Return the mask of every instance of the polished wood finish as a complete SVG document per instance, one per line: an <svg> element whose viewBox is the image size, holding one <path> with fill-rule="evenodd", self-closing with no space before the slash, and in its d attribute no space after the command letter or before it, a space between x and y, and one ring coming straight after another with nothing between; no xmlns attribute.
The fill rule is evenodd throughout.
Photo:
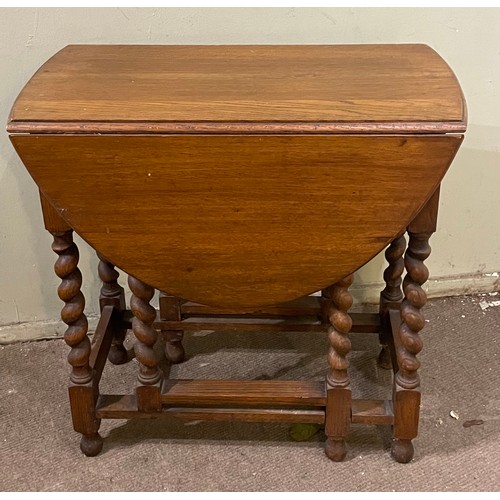
<svg viewBox="0 0 500 500"><path fill-rule="evenodd" d="M10 133L26 132L20 125L29 123L29 131L60 132L62 122L66 133L132 133L205 131L203 121L218 127L225 133L241 133L248 127L252 133L261 133L267 125L272 133L280 133L283 123L289 133L316 131L335 133L336 126L357 125L356 132L379 132L382 125L390 133L421 132L427 125L434 125L430 130L461 132L465 130L465 109L462 94L452 71L436 52L424 45L343 45L283 46L255 45L233 46L165 46L73 45L63 49L43 65L20 94L11 113ZM43 128L33 128L32 122L43 122Z"/></svg>
<svg viewBox="0 0 500 500"><path fill-rule="evenodd" d="M351 122L326 122L304 123L300 122L282 123L265 122L261 123L252 122L248 123L208 122L195 123L187 122L156 122L120 123L112 124L105 122L100 123L92 122L65 123L41 122L37 121L32 123L20 122L10 122L9 131L18 133L36 132L40 134L56 133L56 129L60 132L70 134L165 134L200 135L204 134L217 135L235 134L240 135L246 135L305 134L309 135L322 134L343 134L372 133L385 134L404 133L408 134L429 133L460 133L464 131L464 124L460 122L405 122L387 123L383 122L370 124Z"/></svg>
<svg viewBox="0 0 500 500"><path fill-rule="evenodd" d="M194 401L199 405L220 404L218 403L246 405L245 404L271 405L275 404L305 406L321 406L325 404L324 386L323 382L305 381L257 380L210 380L165 380L162 389L162 402L166 404L188 404Z"/></svg>
<svg viewBox="0 0 500 500"><path fill-rule="evenodd" d="M94 248L121 269L156 288L175 296L210 305L247 307L284 302L315 292L337 281L371 259L399 234L433 193L447 169L461 141L457 136L234 136L161 137L157 136L30 136L13 136L13 143L43 193L60 212L63 218ZM111 175L118 168L119 188L114 190L113 203L109 202ZM394 199L398 201L398 209L394 210ZM419 169L411 167L417 161Z"/></svg>
<svg viewBox="0 0 500 500"><path fill-rule="evenodd" d="M462 141L466 125L466 107L458 82L449 67L432 49L423 45L293 46L88 46L68 46L43 65L22 91L12 109L8 127L13 145L39 188L45 225L54 236L57 275L63 280L60 289L71 366L70 399L74 428L82 434L81 450L91 457L103 448L98 431L101 418L155 418L169 416L189 420L272 422L308 422L325 426L327 456L338 462L346 455L345 441L352 423L393 426L392 456L400 463L411 460L418 429L420 394L418 370L425 297L422 287L427 277L428 237L436 230L439 186ZM330 347L326 382L275 380L171 380L169 366L184 359L183 331L205 329L327 332ZM349 379L350 334L377 332L384 347L380 362L394 371L393 396L388 402L353 399ZM77 249L72 240L73 229L99 253L101 317L92 344L88 341ZM378 314L350 314L352 273L386 248L387 270ZM99 384L107 358L116 363L127 361L122 339L127 328L133 328L139 371L134 395L100 394ZM132 298L129 311L125 305L117 268L128 274ZM160 332L165 336L167 365L164 374L154 348ZM160 311L150 305L156 289L160 291ZM405 253L405 232L410 236ZM321 297L307 295L321 290Z"/></svg>

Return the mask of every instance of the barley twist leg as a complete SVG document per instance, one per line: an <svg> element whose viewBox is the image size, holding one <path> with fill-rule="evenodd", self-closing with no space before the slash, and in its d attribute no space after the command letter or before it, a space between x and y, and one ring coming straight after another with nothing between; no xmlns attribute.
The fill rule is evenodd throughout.
<svg viewBox="0 0 500 500"><path fill-rule="evenodd" d="M409 232L409 243L404 260L407 273L403 283L404 299L401 305L401 324L399 332L400 344L397 355L399 369L395 377L394 412L395 416L394 437L392 448L392 455L395 460L402 463L408 462L413 458L414 450L411 440L417 436L419 415L420 397L420 382L418 372L420 363L417 357L423 346L419 333L425 325L425 320L421 310L426 302L427 298L422 286L427 280L429 273L423 261L430 255L431 249L428 243L431 233L415 233Z"/></svg>
<svg viewBox="0 0 500 500"><path fill-rule="evenodd" d="M121 311L125 311L125 302L124 289L118 283L119 274L114 265L98 253L99 260L98 269L98 273L102 283L100 294L100 307L102 312L103 307L107 305L112 305ZM128 361L128 355L123 343L125 339L126 329L120 330L117 329L112 342L108 356L109 361L116 365L123 364Z"/></svg>
<svg viewBox="0 0 500 500"><path fill-rule="evenodd" d="M351 405L352 399L349 379L347 370L349 365L347 356L351 348L351 343L348 336L352 326L352 321L347 311L351 307L353 300L348 290L353 280L353 276L351 275L325 290L326 300L326 313L331 325L328 330L328 337L330 344L328 359L329 371L326 378L327 394L327 399L325 423L325 432L327 436L325 451L328 457L334 461L341 461L345 458L347 451L345 439L350 429L351 419Z"/></svg>
<svg viewBox="0 0 500 500"><path fill-rule="evenodd" d="M54 239L52 246L53 251L58 255L54 268L57 275L62 281L58 288L58 295L65 304L61 312L61 318L68 327L64 335L64 340L71 349L68 356L68 361L72 368L69 387L70 400L74 429L82 434L80 446L83 453L88 456L95 456L101 451L103 443L98 431L101 421L95 417L95 406L96 392L92 382L93 374L89 361L91 350L91 345L87 334L88 326L87 319L84 313L85 300L81 291L82 275L78 268L79 254L77 246L73 241L72 230L58 232L52 232Z"/></svg>
<svg viewBox="0 0 500 500"><path fill-rule="evenodd" d="M394 239L386 250L385 257L389 265L384 272L383 276L386 285L380 296L380 312L382 327L382 331L380 335L380 341L382 348L378 359L378 363L381 368L388 369L392 369L391 353L388 344L389 340L388 338L391 334L388 313L389 308L394 305L398 306L403 299L403 295L401 287L402 281L402 275L405 269L403 256L406 248L406 241L404 233Z"/></svg>
<svg viewBox="0 0 500 500"><path fill-rule="evenodd" d="M144 411L157 411L161 410L160 388L162 373L158 366L159 360L154 348L159 333L153 328L153 323L156 318L156 310L149 304L154 295L154 288L129 275L128 282L132 294L131 303L131 309L134 315L132 327L136 340L134 347L135 355L140 365L136 390L138 409Z"/></svg>

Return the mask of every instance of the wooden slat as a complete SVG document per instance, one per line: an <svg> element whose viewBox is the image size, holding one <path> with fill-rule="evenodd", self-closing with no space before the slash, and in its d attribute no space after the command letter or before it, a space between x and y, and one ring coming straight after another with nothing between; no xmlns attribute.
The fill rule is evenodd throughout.
<svg viewBox="0 0 500 500"><path fill-rule="evenodd" d="M269 409L255 408L251 409L241 408L180 408L172 407L163 409L163 413L185 420L235 421L256 422L298 423L310 423L323 424L325 419L325 412L322 410L310 410L285 408L281 409Z"/></svg>
<svg viewBox="0 0 500 500"><path fill-rule="evenodd" d="M208 329L223 331L232 330L240 330L255 331L259 330L274 331L305 332L325 332L328 326L313 318L302 318L301 322L296 321L300 318L292 318L288 319L284 318L278 319L251 317L220 316L214 315L213 316L190 318L179 322L171 321L161 321L158 316L153 328L167 330L177 330L194 331ZM353 324L351 331L353 333L378 333L380 328L380 318L378 314L374 313L351 313Z"/></svg>
<svg viewBox="0 0 500 500"><path fill-rule="evenodd" d="M306 296L282 304L263 306L257 308L241 309L234 307L214 307L192 302L187 302L181 306L181 310L184 317L200 317L215 315L235 315L253 317L263 317L261 318L280 316L295 316L318 315L320 312L319 296Z"/></svg>
<svg viewBox="0 0 500 500"><path fill-rule="evenodd" d="M197 320L187 320L180 322L159 322L154 324L155 328L168 329L176 330L193 331L208 329L223 331L241 330L252 331L263 331L261 330L280 332L322 332L326 331L326 327L319 322L314 323L308 322L300 323L296 323L292 321L274 320L239 319L211 318L200 318Z"/></svg>
<svg viewBox="0 0 500 500"><path fill-rule="evenodd" d="M100 395L97 407L97 418L128 419L134 418L147 419L172 416L184 420L222 421L274 422L289 423L311 423L324 424L325 416L324 409L262 408L209 408L181 407L175 406L162 408L161 412L142 412L137 410L137 404L135 395ZM392 401L362 400L353 400L352 405L353 410L352 422L357 424L376 425L391 425L393 421Z"/></svg>
<svg viewBox="0 0 500 500"><path fill-rule="evenodd" d="M324 411L308 409L293 409L287 408L281 409L253 408L203 408L181 407L164 407L161 412L148 413L138 411L135 395L127 395L119 396L113 395L104 395L99 397L97 412L98 418L124 419L138 418L146 419L170 416L184 420L227 421L266 422L301 423L315 423L320 424L324 423Z"/></svg>
<svg viewBox="0 0 500 500"><path fill-rule="evenodd" d="M119 314L115 312L114 307L108 305L102 309L100 318L93 337L93 343L89 361L90 367L95 370L95 376L94 381L98 384L104 368L114 334L113 323L115 321L120 321Z"/></svg>
<svg viewBox="0 0 500 500"><path fill-rule="evenodd" d="M392 341L389 345L391 352L391 356L393 367L394 372L397 372L399 368L399 362L397 358L397 352L401 345L400 336L400 331L401 320L400 313L399 309L391 309L389 312L390 322L392 333L391 337Z"/></svg>
<svg viewBox="0 0 500 500"><path fill-rule="evenodd" d="M164 380L161 399L163 404L176 405L182 404L213 405L248 405L252 404L271 405L325 406L325 382L310 381L280 380Z"/></svg>

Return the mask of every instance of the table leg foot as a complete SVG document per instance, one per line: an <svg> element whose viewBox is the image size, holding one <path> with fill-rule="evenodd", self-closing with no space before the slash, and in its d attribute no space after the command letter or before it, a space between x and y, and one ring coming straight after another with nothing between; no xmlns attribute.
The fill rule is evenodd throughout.
<svg viewBox="0 0 500 500"><path fill-rule="evenodd" d="M181 340L177 341L172 341L167 339L167 342L165 346L165 355L168 361L173 364L177 364L183 362L185 359L185 351Z"/></svg>
<svg viewBox="0 0 500 500"><path fill-rule="evenodd" d="M328 437L325 444L325 453L328 457L330 459L335 462L339 462L343 461L347 454L347 448L346 443L344 439L336 439Z"/></svg>
<svg viewBox="0 0 500 500"><path fill-rule="evenodd" d="M378 366L383 369L388 370L392 369L392 363L390 350L388 346L382 346L382 348L379 354L377 361Z"/></svg>
<svg viewBox="0 0 500 500"><path fill-rule="evenodd" d="M93 457L97 455L102 451L103 445L103 440L101 436L97 432L94 434L86 435L82 435L80 443L80 449L85 455L89 457Z"/></svg>
<svg viewBox="0 0 500 500"><path fill-rule="evenodd" d="M112 364L117 365L125 364L128 360L128 355L127 351L123 345L119 344L112 344L108 355L108 359Z"/></svg>
<svg viewBox="0 0 500 500"><path fill-rule="evenodd" d="M399 439L395 438L392 443L391 450L391 454L394 460L399 463L409 463L413 459L414 453L414 448L411 440L407 439Z"/></svg>

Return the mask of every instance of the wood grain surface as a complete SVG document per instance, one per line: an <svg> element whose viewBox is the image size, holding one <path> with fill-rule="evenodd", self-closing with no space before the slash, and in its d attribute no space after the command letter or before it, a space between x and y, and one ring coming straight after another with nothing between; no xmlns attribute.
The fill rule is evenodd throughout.
<svg viewBox="0 0 500 500"><path fill-rule="evenodd" d="M11 114L10 132L43 131L101 133L123 132L160 133L209 133L213 132L256 133L347 131L351 130L384 132L433 130L465 131L465 106L460 88L452 71L436 52L426 45L276 45L208 46L72 45L63 49L42 66L19 95Z"/></svg>
<svg viewBox="0 0 500 500"><path fill-rule="evenodd" d="M247 307L284 302L322 289L365 264L405 228L440 183L461 142L461 136L319 136L69 136L29 135L12 137L15 148L44 195L67 222L105 258L126 272L158 289L192 301L215 306Z"/></svg>
<svg viewBox="0 0 500 500"><path fill-rule="evenodd" d="M271 405L275 404L301 406L325 406L324 381L288 380L189 380L171 379L163 381L162 392L162 403L171 405L188 404L205 405L236 404L240 405L251 404Z"/></svg>

